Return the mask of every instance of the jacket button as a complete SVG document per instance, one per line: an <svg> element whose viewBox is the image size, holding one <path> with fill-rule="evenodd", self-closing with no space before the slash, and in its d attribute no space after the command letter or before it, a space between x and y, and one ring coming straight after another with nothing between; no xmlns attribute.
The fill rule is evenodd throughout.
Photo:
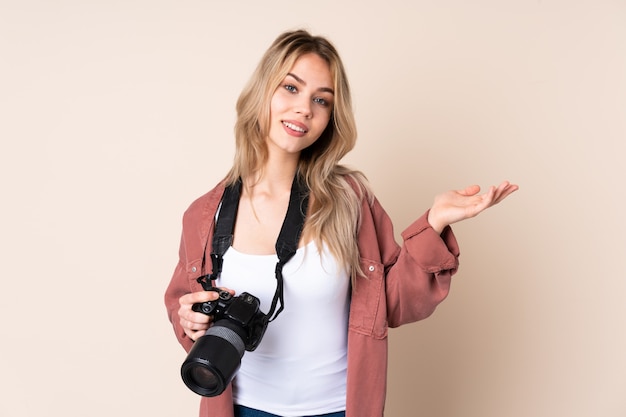
<svg viewBox="0 0 626 417"><path fill-rule="evenodd" d="M195 273L197 269L195 266L191 268L191 270L194 274Z"/></svg>
<svg viewBox="0 0 626 417"><path fill-rule="evenodd" d="M375 270L375 267L372 265L369 266L369 271L372 272Z"/></svg>

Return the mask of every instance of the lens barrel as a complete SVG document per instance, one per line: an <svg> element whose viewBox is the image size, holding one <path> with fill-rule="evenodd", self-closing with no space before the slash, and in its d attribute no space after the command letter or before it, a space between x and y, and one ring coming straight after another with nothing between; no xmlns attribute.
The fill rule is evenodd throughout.
<svg viewBox="0 0 626 417"><path fill-rule="evenodd" d="M234 377L240 366L242 357L245 351L245 330L228 320L219 320L207 330L206 334L195 342L181 368L182 379L189 389L200 395L210 397L220 395L227 387Z"/></svg>

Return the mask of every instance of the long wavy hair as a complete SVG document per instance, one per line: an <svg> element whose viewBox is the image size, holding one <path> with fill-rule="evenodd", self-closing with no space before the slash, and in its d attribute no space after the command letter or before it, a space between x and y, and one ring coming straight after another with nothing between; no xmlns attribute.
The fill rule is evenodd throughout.
<svg viewBox="0 0 626 417"><path fill-rule="evenodd" d="M305 225L304 235L312 238L320 248L324 242L333 255L349 270L353 280L362 273L359 264L359 254L357 238L361 206L364 198L372 199L365 176L338 163L355 145L357 134L349 85L343 64L335 47L324 37L314 36L302 29L281 34L265 53L249 81L240 95L236 105L237 119L235 127L236 151L233 166L226 179L228 185L241 178L245 181L259 176L268 157L267 139L270 119L270 102L275 91L290 71L297 59L303 55L313 53L318 55L328 63L333 81L334 103L329 123L319 138L310 146L301 152L298 168L298 173L306 183L310 191L312 201Z"/></svg>

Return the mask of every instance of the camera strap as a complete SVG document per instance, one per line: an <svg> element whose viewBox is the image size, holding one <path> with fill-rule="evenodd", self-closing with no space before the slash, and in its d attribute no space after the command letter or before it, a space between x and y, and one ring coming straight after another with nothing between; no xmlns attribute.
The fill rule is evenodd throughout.
<svg viewBox="0 0 626 417"><path fill-rule="evenodd" d="M283 266L296 254L308 207L309 193L304 182L297 173L293 180L287 213L281 228L275 247L278 258L275 270L277 285L270 309L266 316L267 321L272 321L284 310L284 291ZM235 222L241 193L242 181L240 179L225 189L216 223L212 244L211 258L213 267L212 274L198 278L198 282L202 284L204 289L208 290L212 288L212 281L218 279L222 271L223 255L232 244L233 240Z"/></svg>

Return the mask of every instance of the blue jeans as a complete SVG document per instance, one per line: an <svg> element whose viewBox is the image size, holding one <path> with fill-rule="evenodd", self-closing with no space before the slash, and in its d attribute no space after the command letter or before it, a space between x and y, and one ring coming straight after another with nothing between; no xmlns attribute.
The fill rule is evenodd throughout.
<svg viewBox="0 0 626 417"><path fill-rule="evenodd" d="M262 411L238 405L235 405L234 408L235 414L234 412L235 417L280 417L280 416ZM308 417L345 417L345 411L341 411L339 412L331 413L322 415L314 416L305 416Z"/></svg>

